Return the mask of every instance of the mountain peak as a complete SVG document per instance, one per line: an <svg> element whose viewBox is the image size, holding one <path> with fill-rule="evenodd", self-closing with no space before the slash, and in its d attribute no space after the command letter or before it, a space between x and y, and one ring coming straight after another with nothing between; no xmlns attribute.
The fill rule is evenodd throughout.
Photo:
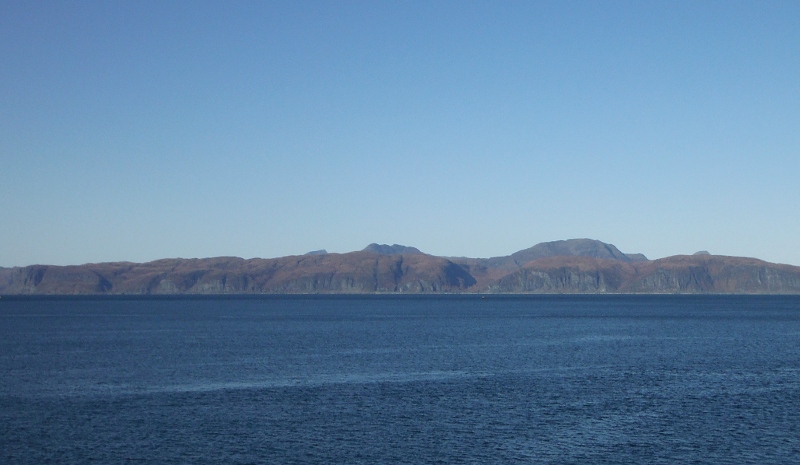
<svg viewBox="0 0 800 465"><path fill-rule="evenodd" d="M326 249L318 249L320 250L316 250L308 252L304 255L324 255L328 254L328 253Z"/></svg>
<svg viewBox="0 0 800 465"><path fill-rule="evenodd" d="M398 255L403 254L408 255L419 254L423 254L421 251L414 247L409 247L397 244L392 245L372 243L367 246L363 251L385 255Z"/></svg>
<svg viewBox="0 0 800 465"><path fill-rule="evenodd" d="M598 240L583 238L540 243L530 248L519 251L510 256L520 265L524 264L536 259L540 258L560 256L579 256L595 258L619 260L624 262L641 261L647 261L646 257L641 254L626 254L622 252L613 245L602 242Z"/></svg>

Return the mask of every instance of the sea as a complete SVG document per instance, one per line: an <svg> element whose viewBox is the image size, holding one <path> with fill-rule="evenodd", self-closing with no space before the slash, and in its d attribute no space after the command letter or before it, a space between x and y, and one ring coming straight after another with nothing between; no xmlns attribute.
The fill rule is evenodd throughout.
<svg viewBox="0 0 800 465"><path fill-rule="evenodd" d="M0 463L7 464L422 464L515 463L552 464L800 464L800 296L394 296L333 296L32 298L3 296L0 300Z"/></svg>

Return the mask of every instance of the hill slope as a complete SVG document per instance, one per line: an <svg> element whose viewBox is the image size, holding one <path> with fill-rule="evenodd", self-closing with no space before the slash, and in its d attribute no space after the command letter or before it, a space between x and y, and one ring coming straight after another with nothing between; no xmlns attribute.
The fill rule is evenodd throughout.
<svg viewBox="0 0 800 465"><path fill-rule="evenodd" d="M485 259L437 257L425 254L412 247L372 244L362 251L342 254L316 254L268 259L245 259L234 257L220 257L201 259L167 259L138 264L125 262L62 266L37 265L14 268L0 268L0 294L219 294L350 293L727 293L800 294L800 267L774 264L751 258L718 256L709 254L681 255L651 261L638 254L625 254L612 245L588 239L578 239L539 244L508 256Z"/></svg>
<svg viewBox="0 0 800 465"><path fill-rule="evenodd" d="M0 293L9 294L184 294L277 293L362 293L385 292L450 292L467 289L476 282L464 269L445 259L426 255L388 255L363 252L345 254L334 254L295 256L272 259L245 259L230 257L199 259L168 259L140 264L126 263L106 263L75 266L33 266L15 269L5 281L0 281Z"/></svg>

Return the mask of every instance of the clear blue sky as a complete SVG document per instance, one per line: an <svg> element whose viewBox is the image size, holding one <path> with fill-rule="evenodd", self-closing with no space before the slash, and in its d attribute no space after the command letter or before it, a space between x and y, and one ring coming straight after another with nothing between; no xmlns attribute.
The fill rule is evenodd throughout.
<svg viewBox="0 0 800 465"><path fill-rule="evenodd" d="M700 250L800 265L800 1L726 1L382 2L18 1L0 0L0 266L220 256L275 257L324 248L331 252L357 251L372 242L409 244L431 254L484 257L506 255L543 241L590 237L654 258Z"/></svg>

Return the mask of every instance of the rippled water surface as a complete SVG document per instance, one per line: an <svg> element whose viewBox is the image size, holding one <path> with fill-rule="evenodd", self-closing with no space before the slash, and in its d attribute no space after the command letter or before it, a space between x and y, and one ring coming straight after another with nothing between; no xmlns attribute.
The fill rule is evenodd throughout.
<svg viewBox="0 0 800 465"><path fill-rule="evenodd" d="M613 297L470 297L339 297L147 299L0 299L0 463L588 463L644 463L773 464L800 463L800 297L621 296Z"/></svg>

